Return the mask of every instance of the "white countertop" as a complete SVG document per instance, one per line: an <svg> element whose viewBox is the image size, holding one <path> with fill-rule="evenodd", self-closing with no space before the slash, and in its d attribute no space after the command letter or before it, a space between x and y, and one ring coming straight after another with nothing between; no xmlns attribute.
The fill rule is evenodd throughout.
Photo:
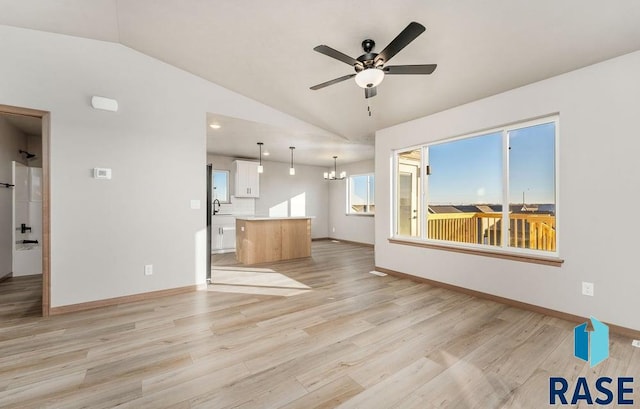
<svg viewBox="0 0 640 409"><path fill-rule="evenodd" d="M313 217L280 217L258 216L236 216L237 221L238 220L253 221L257 221L280 220L303 220L312 219Z"/></svg>

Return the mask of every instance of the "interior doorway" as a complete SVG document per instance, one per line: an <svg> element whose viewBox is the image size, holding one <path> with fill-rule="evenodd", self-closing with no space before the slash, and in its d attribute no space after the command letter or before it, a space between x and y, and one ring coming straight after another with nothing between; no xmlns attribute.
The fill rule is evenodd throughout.
<svg viewBox="0 0 640 409"><path fill-rule="evenodd" d="M0 281L19 281L25 278L33 285L35 274L41 273L41 312L44 317L50 315L50 290L51 286L50 267L50 227L49 156L50 137L49 132L50 117L48 112L32 109L0 105L0 153L0 221L0 254L3 261L0 265Z"/></svg>

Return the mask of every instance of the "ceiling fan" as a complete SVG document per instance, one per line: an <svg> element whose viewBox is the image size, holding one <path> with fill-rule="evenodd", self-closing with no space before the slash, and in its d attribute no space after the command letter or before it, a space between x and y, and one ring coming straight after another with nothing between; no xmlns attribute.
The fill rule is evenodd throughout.
<svg viewBox="0 0 640 409"><path fill-rule="evenodd" d="M346 80L355 77L355 83L365 90L365 99L377 95L376 87L383 81L385 75L411 74L426 75L433 73L437 66L437 64L408 65L384 66L390 59L425 31L425 27L418 22L411 22L401 33L378 54L373 52L376 43L371 39L365 39L362 43L362 47L365 53L356 59L349 56L326 45L320 45L314 48L315 51L351 65L357 73L347 75L312 86L310 90L317 90Z"/></svg>

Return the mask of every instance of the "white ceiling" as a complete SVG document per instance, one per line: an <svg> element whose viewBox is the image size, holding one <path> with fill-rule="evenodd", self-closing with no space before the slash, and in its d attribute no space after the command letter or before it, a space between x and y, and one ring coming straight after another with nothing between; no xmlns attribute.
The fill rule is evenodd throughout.
<svg viewBox="0 0 640 409"><path fill-rule="evenodd" d="M295 147L294 158L296 163L320 166L326 166L333 165L333 156L337 154L339 163L349 163L368 158L373 158L375 148L370 144L357 144L328 133L322 135L312 134L244 120L216 114L207 114L207 125L216 124L220 126L218 130L207 126L207 148L209 153L240 158L259 159L259 148L256 142L263 142L263 151L268 153L262 160L281 162L290 162L290 146Z"/></svg>
<svg viewBox="0 0 640 409"><path fill-rule="evenodd" d="M3 113L1 116L3 118L11 125L22 133L27 136L41 136L42 132L42 122L41 118L31 117L32 116L15 115Z"/></svg>
<svg viewBox="0 0 640 409"><path fill-rule="evenodd" d="M186 70L335 134L338 138L328 141L327 152L349 142L344 151L346 156L353 144L372 144L374 131L640 49L640 0L601 1L597 0L455 0L372 0L362 1L318 0L314 1L284 0L261 1L253 0L138 0L134 1L112 0L0 0L0 24L4 24L117 42ZM349 66L313 51L316 45L325 44L353 57L362 54L360 43L366 38L374 38L379 52L411 21L421 22L428 30L393 58L391 65L437 63L438 69L430 76L388 76L378 88L378 95L370 100L373 116L369 117L363 91L351 80L317 91L308 90L310 86L353 72ZM230 154L233 147L223 145L230 140L221 132L209 138L219 139L225 153ZM270 129L265 132L286 149L291 134L279 139ZM235 144L240 150L256 143L255 134ZM322 143L321 138L296 143ZM255 128L255 124L236 124L240 127ZM333 162L328 153L327 165Z"/></svg>

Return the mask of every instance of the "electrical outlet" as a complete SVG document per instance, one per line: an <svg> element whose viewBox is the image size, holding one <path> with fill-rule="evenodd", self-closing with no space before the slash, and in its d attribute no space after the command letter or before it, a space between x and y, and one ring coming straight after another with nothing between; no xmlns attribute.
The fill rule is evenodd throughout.
<svg viewBox="0 0 640 409"><path fill-rule="evenodd" d="M640 348L640 340L633 340L632 342L632 346Z"/></svg>
<svg viewBox="0 0 640 409"><path fill-rule="evenodd" d="M144 268L144 274L147 276L149 276L153 274L153 265L145 265Z"/></svg>
<svg viewBox="0 0 640 409"><path fill-rule="evenodd" d="M594 296L594 283L588 282L582 282L582 294L586 296Z"/></svg>
<svg viewBox="0 0 640 409"><path fill-rule="evenodd" d="M335 227L332 227L332 231L334 234L336 230Z"/></svg>

